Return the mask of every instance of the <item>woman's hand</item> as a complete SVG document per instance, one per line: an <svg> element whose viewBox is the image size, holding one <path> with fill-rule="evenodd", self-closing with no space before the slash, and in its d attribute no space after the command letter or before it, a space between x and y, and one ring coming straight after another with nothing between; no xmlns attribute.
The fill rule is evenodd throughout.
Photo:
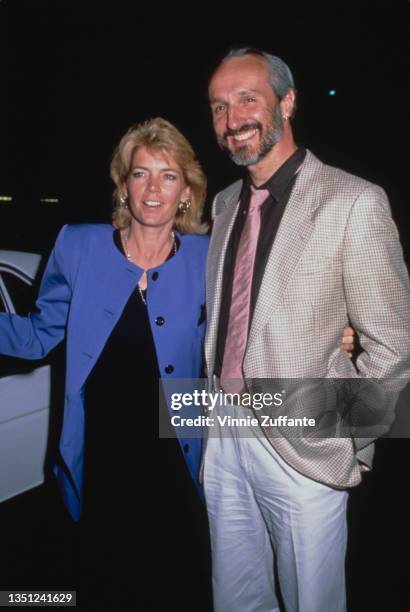
<svg viewBox="0 0 410 612"><path fill-rule="evenodd" d="M354 338L355 334L354 329L347 324L344 328L343 336L341 346L342 350L346 351L349 358L352 358L352 354L355 346L355 342Z"/></svg>

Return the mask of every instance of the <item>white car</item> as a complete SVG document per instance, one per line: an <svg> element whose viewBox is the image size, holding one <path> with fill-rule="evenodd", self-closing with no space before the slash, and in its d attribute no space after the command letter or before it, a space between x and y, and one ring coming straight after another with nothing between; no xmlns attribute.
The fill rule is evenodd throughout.
<svg viewBox="0 0 410 612"><path fill-rule="evenodd" d="M44 462L47 445L49 416L50 390L50 366L11 358L0 355L0 502L10 498L43 483L44 479ZM34 301L33 286L40 264L41 256L29 253L0 250L0 312L27 314Z"/></svg>

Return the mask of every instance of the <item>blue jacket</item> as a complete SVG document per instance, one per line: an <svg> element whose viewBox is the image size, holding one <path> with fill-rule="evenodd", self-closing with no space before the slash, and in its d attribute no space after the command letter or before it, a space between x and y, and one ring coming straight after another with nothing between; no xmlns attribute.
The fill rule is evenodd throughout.
<svg viewBox="0 0 410 612"><path fill-rule="evenodd" d="M66 467L57 465L55 471L66 506L75 521L81 515L84 444L84 384L122 312L143 271L123 256L114 243L112 225L77 225L62 227L44 273L36 305L37 310L26 317L0 313L0 353L28 359L38 359L43 357L67 335L67 369L63 428L60 443L60 451ZM147 306L161 375L164 379L177 378L198 378L201 374L203 342L205 327L203 314L205 301L205 264L209 238L202 236L177 234L180 241L180 248L174 257L148 272ZM185 439L182 432L176 432L189 470L197 488L201 449L201 437ZM162 317L165 322L161 325L156 324L157 317Z"/></svg>

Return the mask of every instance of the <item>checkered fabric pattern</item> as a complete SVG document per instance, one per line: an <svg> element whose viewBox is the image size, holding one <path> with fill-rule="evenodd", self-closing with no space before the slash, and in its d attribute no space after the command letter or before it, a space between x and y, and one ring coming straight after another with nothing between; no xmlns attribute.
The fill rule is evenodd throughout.
<svg viewBox="0 0 410 612"><path fill-rule="evenodd" d="M410 285L397 230L392 218L387 197L380 187L340 170L323 164L309 150L295 183L266 266L250 329L244 363L245 379L290 378L402 378L404 386L410 378ZM287 438L274 435L266 428L265 433L274 447L289 464L304 475L332 486L342 488L356 485L362 479L359 459L370 466L374 448L367 441L351 438ZM237 211L242 182L238 181L217 195L213 204L214 224L207 264L207 334L205 348L207 367L211 387L215 359L224 257ZM340 346L344 326L349 320L357 332L364 351L357 360L357 371ZM302 414L304 402L299 402Z"/></svg>

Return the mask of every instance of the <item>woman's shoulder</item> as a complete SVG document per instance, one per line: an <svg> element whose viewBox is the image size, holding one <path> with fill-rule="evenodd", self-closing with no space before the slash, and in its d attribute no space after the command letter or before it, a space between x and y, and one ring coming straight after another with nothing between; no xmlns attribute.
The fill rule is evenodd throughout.
<svg viewBox="0 0 410 612"><path fill-rule="evenodd" d="M209 235L187 234L178 234L178 237L183 245L185 247L193 252L205 253L206 255L208 249L209 243Z"/></svg>
<svg viewBox="0 0 410 612"><path fill-rule="evenodd" d="M63 226L58 235L56 242L56 246L60 246L62 249L66 248L70 249L76 246L80 246L83 244L87 244L96 240L100 240L106 236L112 236L114 229L112 225L108 224L97 224L86 223L82 224L68 224Z"/></svg>
<svg viewBox="0 0 410 612"><path fill-rule="evenodd" d="M68 236L78 237L79 238L83 236L88 238L94 236L99 237L105 235L112 235L114 229L111 224L95 223L83 223L79 224L68 224L63 227L64 232Z"/></svg>
<svg viewBox="0 0 410 612"><path fill-rule="evenodd" d="M198 266L203 267L205 264L207 256L209 244L209 236L205 235L189 234L177 234L181 242L181 254L183 255L183 259L188 258L191 263L196 262Z"/></svg>

